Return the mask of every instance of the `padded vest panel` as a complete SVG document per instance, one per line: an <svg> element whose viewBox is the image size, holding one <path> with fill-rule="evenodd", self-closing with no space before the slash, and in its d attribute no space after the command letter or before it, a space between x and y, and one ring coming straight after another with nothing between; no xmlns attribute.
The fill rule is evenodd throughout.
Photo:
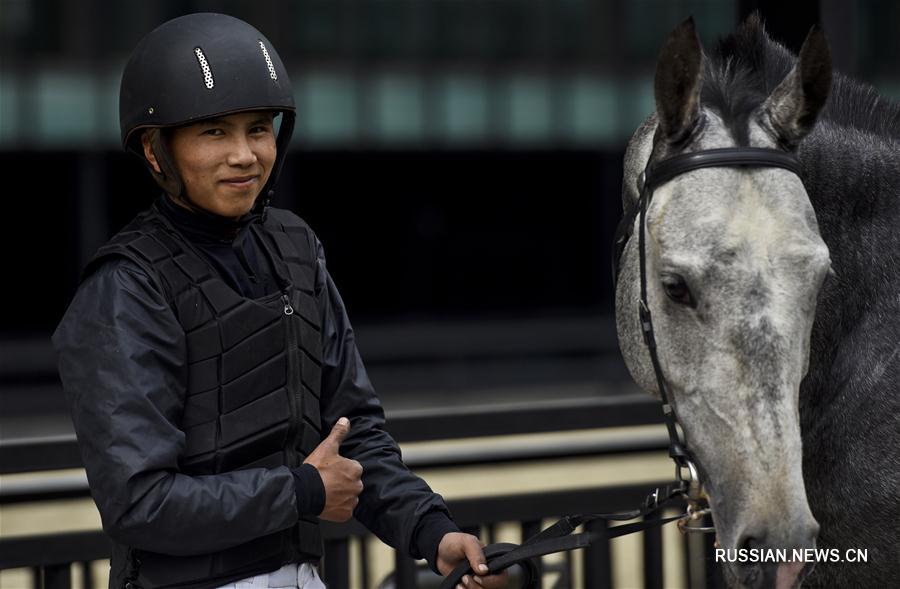
<svg viewBox="0 0 900 589"><path fill-rule="evenodd" d="M286 290L295 313L286 316L281 293L260 299L247 299L230 288L209 265L153 207L141 215L100 250L85 272L111 257L123 256L139 264L160 284L185 334L188 366L184 409L180 426L185 433L186 447L179 466L186 475L207 475L243 469L299 465L324 437L320 418L321 326L314 290L316 270L315 247L311 232L299 218L285 211L271 210L261 234L273 255L273 262L291 283ZM218 553L188 557L176 557L133 551L141 554L137 582L145 581L148 586L177 587L198 580L233 577L240 571L256 570L261 563L286 561L321 557L322 542L316 518L302 519L292 528Z"/></svg>

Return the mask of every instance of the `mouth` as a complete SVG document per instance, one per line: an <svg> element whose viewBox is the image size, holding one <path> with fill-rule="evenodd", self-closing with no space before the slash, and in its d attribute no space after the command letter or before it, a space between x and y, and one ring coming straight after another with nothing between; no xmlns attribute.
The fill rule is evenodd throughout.
<svg viewBox="0 0 900 589"><path fill-rule="evenodd" d="M220 181L227 186L239 189L249 188L258 181L259 177L258 175L248 175L246 176L242 176L227 178Z"/></svg>

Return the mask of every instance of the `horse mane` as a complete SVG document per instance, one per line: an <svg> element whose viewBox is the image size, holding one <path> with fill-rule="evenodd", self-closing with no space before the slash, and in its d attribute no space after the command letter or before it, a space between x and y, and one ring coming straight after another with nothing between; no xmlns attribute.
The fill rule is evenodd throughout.
<svg viewBox="0 0 900 589"><path fill-rule="evenodd" d="M769 37L758 14L754 13L730 35L720 40L706 60L706 67L701 98L705 105L719 112L740 145L747 145L748 121L752 113L790 72L797 60L796 56L785 47ZM887 138L900 138L900 103L882 97L872 86L858 82L835 72L829 99L819 119L839 126L848 127Z"/></svg>

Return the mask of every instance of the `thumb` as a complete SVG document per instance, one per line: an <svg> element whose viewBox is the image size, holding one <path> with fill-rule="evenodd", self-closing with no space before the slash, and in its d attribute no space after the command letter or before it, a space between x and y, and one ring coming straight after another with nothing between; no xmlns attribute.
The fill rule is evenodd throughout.
<svg viewBox="0 0 900 589"><path fill-rule="evenodd" d="M341 417L335 424L324 442L334 447L335 452L337 452L340 445L348 435L350 430L350 421L345 417Z"/></svg>

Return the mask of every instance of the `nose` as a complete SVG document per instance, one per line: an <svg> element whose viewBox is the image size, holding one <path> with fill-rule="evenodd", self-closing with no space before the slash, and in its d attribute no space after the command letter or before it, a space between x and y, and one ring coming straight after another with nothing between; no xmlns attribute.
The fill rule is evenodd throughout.
<svg viewBox="0 0 900 589"><path fill-rule="evenodd" d="M804 561L805 549L814 548L820 525L811 517L802 519L777 530L771 529L749 527L740 535L737 546L748 554L747 562L739 563L738 575L745 586L756 588L792 589L798 586L804 577L812 570L814 563Z"/></svg>
<svg viewBox="0 0 900 589"><path fill-rule="evenodd" d="M245 167L254 163L257 158L250 144L245 137L239 136L235 137L228 155L228 164L237 167Z"/></svg>

